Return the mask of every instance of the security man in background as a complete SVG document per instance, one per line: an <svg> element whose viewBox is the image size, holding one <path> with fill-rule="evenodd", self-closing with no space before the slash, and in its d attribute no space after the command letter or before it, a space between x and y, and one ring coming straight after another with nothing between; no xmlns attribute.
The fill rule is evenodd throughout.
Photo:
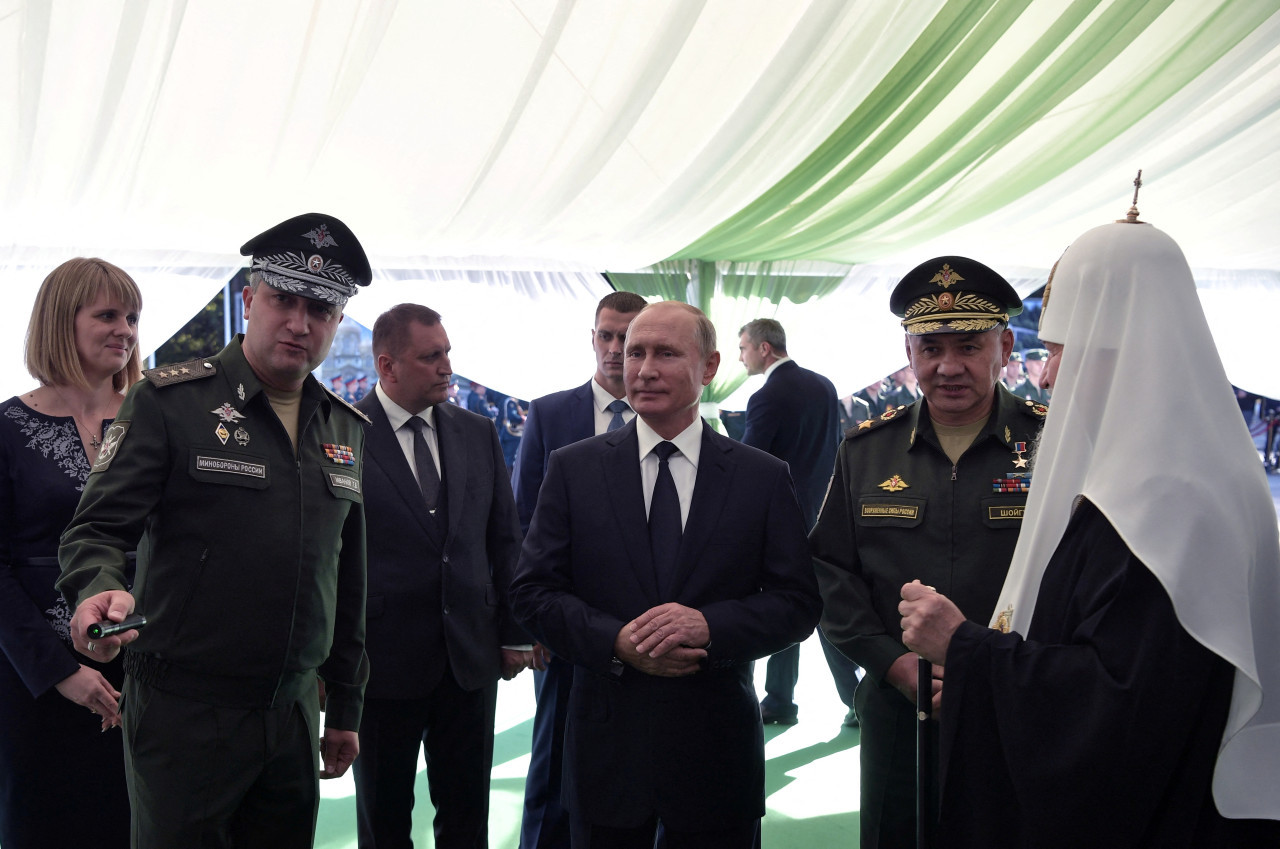
<svg viewBox="0 0 1280 849"><path fill-rule="evenodd" d="M893 408L853 429L839 448L830 489L809 540L824 604L821 627L833 645L867 672L854 697L861 728L861 846L867 849L915 846L916 704L917 660L902 644L898 604L902 585L914 579L938 588L974 621L988 622L1014 551L1030 481L1027 450L1039 432L1047 407L1013 397L999 382L1015 341L1007 320L1021 311L1021 298L999 274L973 259L949 255L930 260L910 271L891 293L890 310L903 319L907 357L918 378L923 397L908 407ZM939 706L943 680L933 680L933 705Z"/></svg>
<svg viewBox="0 0 1280 849"><path fill-rule="evenodd" d="M814 525L830 478L835 452L841 440L836 392L829 378L801 366L788 356L785 330L779 321L765 317L748 322L739 330L739 358L750 375L764 374L766 382L748 401L743 443L771 454L787 463L808 531ZM800 643L796 643L770 657L766 669L766 694L760 705L764 724L794 725L798 720L798 708L793 697L799 674ZM840 697L847 709L844 725L854 727L858 724L852 701L858 682L858 668L830 646L820 632L819 638Z"/></svg>
<svg viewBox="0 0 1280 849"><path fill-rule="evenodd" d="M247 329L216 356L151 370L129 393L94 465L76 514L62 537L60 589L75 609L71 631L78 651L109 660L127 643L122 711L134 846L311 847L319 801L315 741L319 739L324 778L341 777L356 757L365 679L365 518L362 501L363 416L317 383L311 372L328 354L347 299L372 279L369 264L356 236L335 217L312 213L290 219L248 241L240 252L253 255L249 286L242 293ZM147 629L87 642L86 626L101 620L119 621L136 609L148 618ZM125 552L138 549L137 584L126 592ZM321 706L317 675L327 696L323 735L317 727Z"/></svg>
<svg viewBox="0 0 1280 849"><path fill-rule="evenodd" d="M1042 403L1048 403L1051 392L1042 386L1042 378L1046 363L1049 358L1049 353L1046 348L1027 349L1024 353L1024 364L1026 371L1026 378L1012 390L1013 394L1024 399Z"/></svg>

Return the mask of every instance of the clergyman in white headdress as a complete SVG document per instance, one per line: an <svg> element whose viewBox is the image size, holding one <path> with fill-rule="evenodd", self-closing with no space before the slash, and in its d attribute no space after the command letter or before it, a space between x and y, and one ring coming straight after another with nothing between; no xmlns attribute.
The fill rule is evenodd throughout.
<svg viewBox="0 0 1280 849"><path fill-rule="evenodd" d="M1052 353L1047 370L1055 398L1044 428L1023 527L990 629L965 620L944 596L917 582L903 586L901 607L905 644L946 671L941 713L941 845L955 847L1280 847L1280 594L1280 552L1276 513L1257 452L1243 422L1206 322L1186 259L1172 238L1138 219L1135 207L1128 219L1090 230L1068 248L1051 278L1039 334ZM1124 376L1146 374L1138 386Z"/></svg>

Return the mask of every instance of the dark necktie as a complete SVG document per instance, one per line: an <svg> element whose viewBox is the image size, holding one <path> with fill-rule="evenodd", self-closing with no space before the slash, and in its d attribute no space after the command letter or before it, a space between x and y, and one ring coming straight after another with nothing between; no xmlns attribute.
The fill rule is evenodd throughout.
<svg viewBox="0 0 1280 849"><path fill-rule="evenodd" d="M418 416L411 416L405 425L414 431L413 439L414 459L420 489L429 511L433 513L437 506L440 482L432 454L423 433L427 423Z"/></svg>
<svg viewBox="0 0 1280 849"><path fill-rule="evenodd" d="M623 413L631 409L625 400L617 399L610 403L605 409L614 414L607 427L607 432L612 432L624 426Z"/></svg>
<svg viewBox="0 0 1280 849"><path fill-rule="evenodd" d="M649 533L659 593L665 601L673 586L682 532L681 511L679 498L668 460L678 449L673 443L664 441L655 446L653 450L659 461L658 471L650 504L649 519Z"/></svg>

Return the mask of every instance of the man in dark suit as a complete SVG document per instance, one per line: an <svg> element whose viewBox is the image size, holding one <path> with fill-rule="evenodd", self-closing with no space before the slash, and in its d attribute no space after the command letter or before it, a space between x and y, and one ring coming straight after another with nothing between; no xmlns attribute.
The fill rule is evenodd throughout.
<svg viewBox="0 0 1280 849"><path fill-rule="evenodd" d="M417 304L401 304L378 317L373 330L373 349L379 380L373 392L358 404L371 421L365 442L364 493L368 532L367 652L372 666L361 730L363 746L355 771L359 844L362 849L409 847L418 750L425 745L437 847L486 847L489 786L498 677L511 678L532 661L525 637L510 619L506 595L519 549L519 527L496 430L488 418L445 403L451 374L449 341L437 313Z"/></svg>
<svg viewBox="0 0 1280 849"><path fill-rule="evenodd" d="M635 318L627 334L624 381L636 418L622 428L553 452L511 591L515 616L544 644L576 665L565 744L565 798L572 819L573 848L651 847L660 824L670 847L752 847L764 809L763 731L752 683L752 662L810 634L820 610L801 514L785 463L713 432L698 415L699 397L718 369L714 327L700 310L679 302L649 305Z"/></svg>
<svg viewBox="0 0 1280 849"><path fill-rule="evenodd" d="M513 483L522 532L528 530L551 451L575 442L619 428L635 416L626 401L623 380L623 346L627 328L646 302L632 292L610 292L598 303L591 338L596 361L596 373L586 384L536 399L530 406L513 476ZM534 675L537 700L519 849L569 849L569 820L561 802L561 761L569 695L573 677L573 663L540 652Z"/></svg>
<svg viewBox="0 0 1280 849"><path fill-rule="evenodd" d="M765 318L749 322L740 329L739 344L740 359L750 375L764 374L767 382L749 399L742 443L767 452L788 464L807 530L815 524L830 477L841 435L836 390L828 378L800 366L787 355L785 330L777 320ZM793 698L799 672L800 645L796 644L772 656L766 667L765 697L760 706L763 722L790 725L798 721L798 709ZM840 697L847 709L844 725L856 728L857 718L853 708L854 691L858 682L858 667L829 645L820 632L819 637Z"/></svg>

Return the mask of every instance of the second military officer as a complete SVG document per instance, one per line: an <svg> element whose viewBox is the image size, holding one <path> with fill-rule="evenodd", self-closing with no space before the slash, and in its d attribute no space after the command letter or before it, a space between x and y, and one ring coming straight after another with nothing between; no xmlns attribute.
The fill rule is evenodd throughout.
<svg viewBox="0 0 1280 849"><path fill-rule="evenodd" d="M821 626L831 643L868 673L854 698L861 725L861 845L866 849L915 846L916 657L902 645L898 606L901 586L914 579L939 588L973 620L988 623L1014 550L1030 480L1028 450L1040 428L1047 408L1012 396L999 380L1014 343L1007 319L1021 310L1021 298L999 274L979 262L956 255L931 259L909 272L894 290L889 304L906 331L906 352L923 396L911 405L894 407L852 429L840 447L829 492L810 540L824 605ZM935 706L943 682L934 680Z"/></svg>

